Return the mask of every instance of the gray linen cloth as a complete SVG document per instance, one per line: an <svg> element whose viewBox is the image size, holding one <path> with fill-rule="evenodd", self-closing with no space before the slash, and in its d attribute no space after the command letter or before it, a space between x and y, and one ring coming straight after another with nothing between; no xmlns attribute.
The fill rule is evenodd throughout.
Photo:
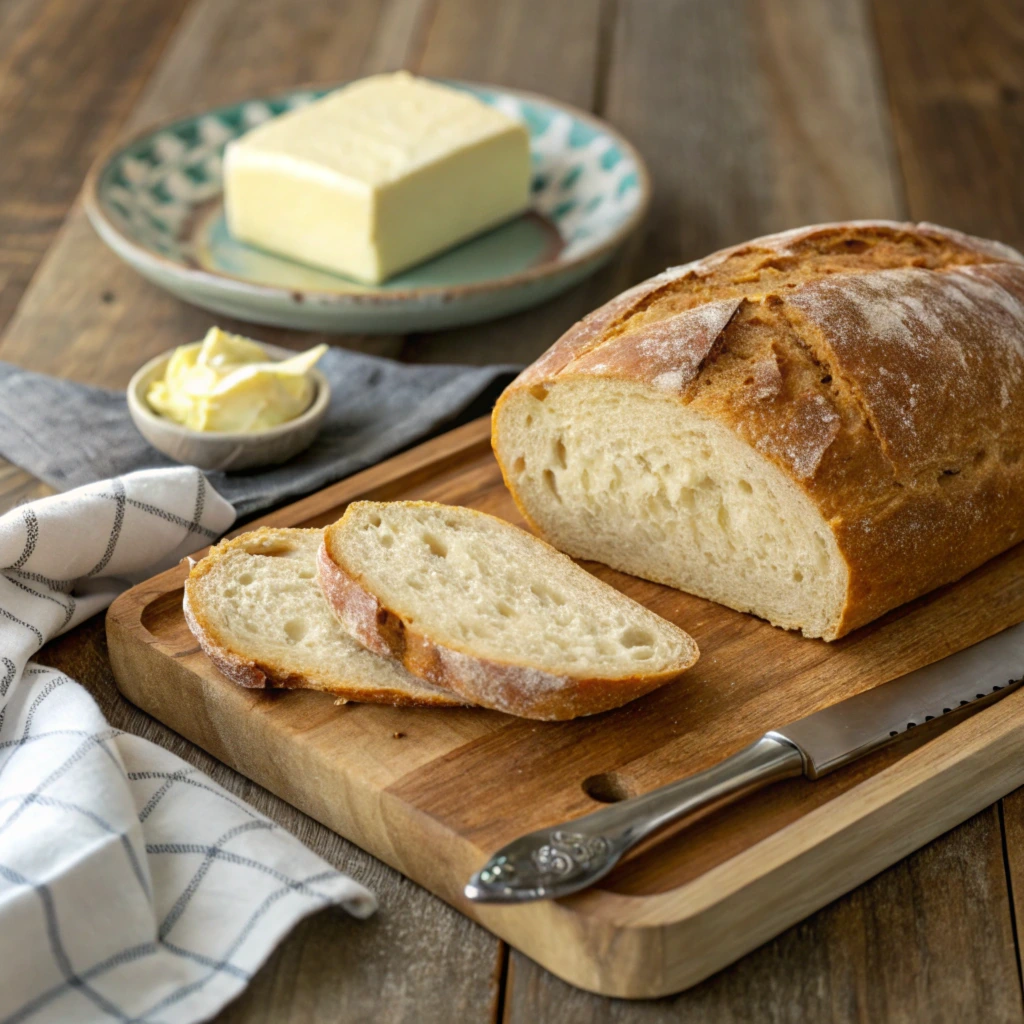
<svg viewBox="0 0 1024 1024"><path fill-rule="evenodd" d="M332 347L317 365L329 380L333 395L325 424L311 448L282 466L236 473L208 472L207 478L242 518L308 493L369 466L437 432L487 412L499 392L519 368L509 365L480 367L406 364ZM0 361L0 455L61 491L140 469L171 467L174 463L151 447L139 434L131 421L123 392L96 388L30 372Z"/></svg>

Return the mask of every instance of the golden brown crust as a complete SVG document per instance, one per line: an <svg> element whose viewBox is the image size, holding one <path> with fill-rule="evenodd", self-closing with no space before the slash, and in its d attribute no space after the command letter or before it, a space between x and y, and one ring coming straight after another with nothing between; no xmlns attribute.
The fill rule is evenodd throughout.
<svg viewBox="0 0 1024 1024"><path fill-rule="evenodd" d="M558 372L598 341L637 304L657 291L663 283L660 275L628 289L582 319L560 338L558 342L519 375L516 382L524 384L543 379Z"/></svg>
<svg viewBox="0 0 1024 1024"><path fill-rule="evenodd" d="M523 387L542 388L586 373L637 382L666 393L726 426L779 466L813 501L831 528L849 570L848 594L841 618L826 638L835 639L907 600L958 578L1024 537L1024 419L1019 398L1024 380L1024 257L1006 246L929 224L857 222L814 226L741 244L632 288L629 301L615 300L570 330L499 398L494 424L507 397ZM522 507L505 466L501 468L515 500Z"/></svg>
<svg viewBox="0 0 1024 1024"><path fill-rule="evenodd" d="M342 542L333 535L342 528L343 519L326 528L318 556L318 579L325 596L344 628L372 652L391 655L413 674L433 684L451 690L475 704L525 718L554 721L595 714L621 706L679 677L699 656L692 640L692 659L685 667L657 673L612 679L554 675L541 670L481 657L468 650L437 643L395 611L383 605L356 573L344 566ZM415 502L421 505L437 506L430 502Z"/></svg>
<svg viewBox="0 0 1024 1024"><path fill-rule="evenodd" d="M184 588L183 613L187 624L203 651L223 675L239 686L252 689L280 688L285 689L309 689L332 694L344 702L371 703L415 707L443 707L464 706L467 702L457 696L445 693L429 694L424 690L418 695L382 686L368 687L354 683L339 686L332 680L312 674L296 674L278 664L253 657L235 647L210 618L198 611L192 599L197 585L202 578L214 570L229 552L238 548L249 550L258 546L269 552L276 546L286 541L287 535L295 533L323 535L320 529L288 530L264 527L219 543L201 560L192 567Z"/></svg>
<svg viewBox="0 0 1024 1024"><path fill-rule="evenodd" d="M645 323L635 331L616 335L606 343L581 354L572 364L572 372L602 376L625 375L635 377L661 391L681 394L698 377L718 340L745 300L738 298L712 302L675 314L665 319Z"/></svg>

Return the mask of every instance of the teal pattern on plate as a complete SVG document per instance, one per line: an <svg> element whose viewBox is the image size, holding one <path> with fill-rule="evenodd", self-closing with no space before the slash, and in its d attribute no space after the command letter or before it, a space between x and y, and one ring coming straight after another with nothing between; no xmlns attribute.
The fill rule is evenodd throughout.
<svg viewBox="0 0 1024 1024"><path fill-rule="evenodd" d="M499 280L543 263L568 263L598 251L635 213L640 202L640 171L632 154L599 126L577 117L562 107L494 88L449 82L523 122L529 130L533 170L533 206L542 217L522 217L474 239L375 287L301 265L235 242L228 232L220 204L223 149L228 142L270 118L313 101L331 90L301 90L264 100L253 100L215 110L165 127L121 151L106 167L98 184L98 200L113 225L135 243L180 265L197 266L254 283L313 292L385 293L416 288L441 288Z"/></svg>

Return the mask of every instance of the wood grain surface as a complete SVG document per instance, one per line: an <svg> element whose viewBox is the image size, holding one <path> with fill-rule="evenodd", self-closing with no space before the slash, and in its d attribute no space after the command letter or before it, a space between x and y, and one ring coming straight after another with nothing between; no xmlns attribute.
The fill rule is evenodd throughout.
<svg viewBox="0 0 1024 1024"><path fill-rule="evenodd" d="M340 78L398 66L506 81L558 95L607 116L641 148L654 171L655 199L648 225L623 257L596 278L540 309L477 328L406 338L342 338L335 342L414 360L488 361L531 358L580 314L649 272L774 227L821 218L907 213L1024 245L1024 194L1020 187L1024 11L1019 0L949 0L614 0L572 3L470 0L179 0L0 0L0 328L0 359L116 387L145 356L201 334L209 316L168 299L107 255L76 209L59 229L92 153L127 124L313 78ZM419 926L363 953L354 923L323 915L295 932L224 1019L294 1021L438 1019L608 1021L1022 1020L1015 925L1024 909L1024 797L1015 794L684 996L641 1006L602 999L568 988L517 954L503 971L499 946L475 925L458 934L455 912L141 716L113 692L99 624L89 623L51 648L51 655L98 694L113 722L165 742L282 822L377 888L386 909L402 907ZM19 470L1 467L0 509L46 490ZM447 955L452 943L471 944L473 964ZM256 329L258 337L296 344L281 332Z"/></svg>
<svg viewBox="0 0 1024 1024"><path fill-rule="evenodd" d="M130 0L10 0L0 5L0 149L5 158L0 162L0 329L7 322L41 258L53 240L92 160L114 136L129 112L188 0L171 0L158 4L140 4Z"/></svg>

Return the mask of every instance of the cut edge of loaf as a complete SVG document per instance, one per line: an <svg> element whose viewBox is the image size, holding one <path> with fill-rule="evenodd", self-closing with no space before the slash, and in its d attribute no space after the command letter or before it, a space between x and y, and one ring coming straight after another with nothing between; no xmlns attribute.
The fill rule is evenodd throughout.
<svg viewBox="0 0 1024 1024"><path fill-rule="evenodd" d="M326 528L318 556L318 578L326 598L344 628L374 653L394 657L416 676L457 693L472 703L524 718L551 721L576 718L618 708L680 677L700 657L697 645L689 635L666 621L685 638L687 654L679 663L663 671L610 678L552 673L545 670L480 656L462 645L436 642L392 608L381 602L359 575L343 566L343 543L336 538L348 515L358 513L358 506L376 504L371 502L354 502L338 522ZM540 538L526 534L560 558L572 560ZM410 505L438 508L450 507L435 502L405 502ZM498 519L475 509L459 509L482 517ZM502 520L497 520L507 527L518 529Z"/></svg>
<svg viewBox="0 0 1024 1024"><path fill-rule="evenodd" d="M296 673L269 659L255 657L238 648L209 617L194 606L191 593L199 580L218 569L227 553L240 548L247 551L253 543L275 543L288 540L291 534L317 535L322 538L322 529L261 528L215 544L204 558L194 564L185 583L182 607L186 623L204 653L223 675L245 689L307 689L330 694L338 698L340 703L350 702L412 707L465 707L469 702L456 694L411 676L407 690L380 684L369 686L355 683L340 684L327 673L310 672Z"/></svg>
<svg viewBox="0 0 1024 1024"><path fill-rule="evenodd" d="M553 546L576 558L602 562L620 571L657 582L768 620L779 628L802 629L807 636L833 639L845 603L848 571L828 524L804 493L755 448L717 422L641 385L597 377L551 383L542 401L524 389L509 394L495 414L494 448L506 486L524 517ZM611 431L598 451L586 451L596 428L595 418ZM570 419L553 422L558 408L567 405L578 410ZM703 557L686 562L673 555L689 547ZM639 423L649 424L646 447L637 444ZM799 581L807 592L799 595L789 581ZM671 448L672 456L659 462L655 455Z"/></svg>

